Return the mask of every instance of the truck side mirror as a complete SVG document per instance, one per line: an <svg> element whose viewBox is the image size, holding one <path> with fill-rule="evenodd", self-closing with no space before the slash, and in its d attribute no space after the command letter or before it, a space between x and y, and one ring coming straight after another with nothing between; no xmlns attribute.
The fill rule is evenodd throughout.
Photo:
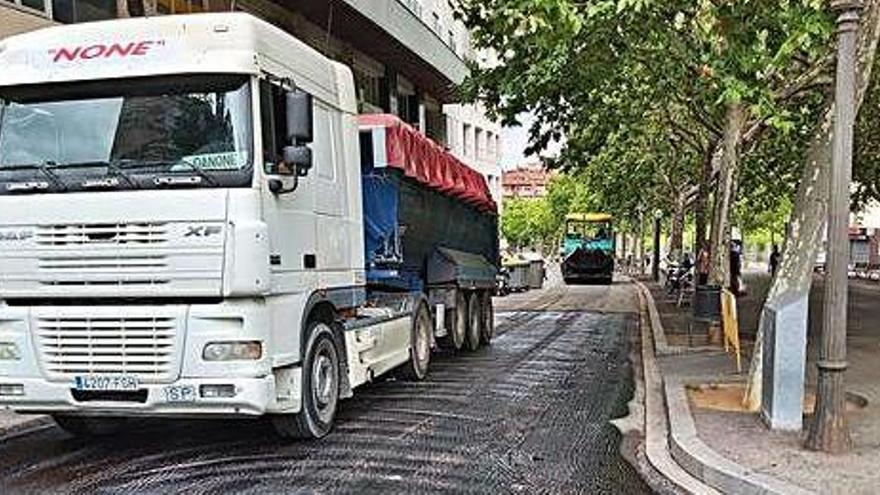
<svg viewBox="0 0 880 495"><path fill-rule="evenodd" d="M299 89L295 89L286 93L286 115L287 137L291 145L301 145L313 142L313 128L314 122L313 99L312 95Z"/></svg>
<svg viewBox="0 0 880 495"><path fill-rule="evenodd" d="M312 151L308 146L302 145L284 146L283 153L283 159L288 169L292 171L292 175L303 177L307 175L313 164L312 157Z"/></svg>

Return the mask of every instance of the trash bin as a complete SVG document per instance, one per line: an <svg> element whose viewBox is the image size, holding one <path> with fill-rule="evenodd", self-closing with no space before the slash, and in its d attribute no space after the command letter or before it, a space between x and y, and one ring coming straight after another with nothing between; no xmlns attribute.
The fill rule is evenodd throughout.
<svg viewBox="0 0 880 495"><path fill-rule="evenodd" d="M721 319L721 287L713 285L698 285L694 291L693 302L693 315L695 319L708 322L719 322Z"/></svg>
<svg viewBox="0 0 880 495"><path fill-rule="evenodd" d="M545 277L544 260L540 259L529 261L528 282L529 289L542 289L543 283Z"/></svg>
<svg viewBox="0 0 880 495"><path fill-rule="evenodd" d="M519 262L509 263L505 265L508 270L509 276L509 286L511 291L514 292L524 291L529 289L529 274L530 262Z"/></svg>

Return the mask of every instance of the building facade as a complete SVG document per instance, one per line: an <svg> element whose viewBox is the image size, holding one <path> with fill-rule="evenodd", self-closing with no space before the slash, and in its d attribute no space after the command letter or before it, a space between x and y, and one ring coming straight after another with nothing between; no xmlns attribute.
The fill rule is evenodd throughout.
<svg viewBox="0 0 880 495"><path fill-rule="evenodd" d="M487 120L479 107L457 105L455 87L466 77L468 70L465 61L474 58L468 30L454 18L447 0L74 0L0 0L0 38L58 23L83 22L133 16L232 11L246 11L277 25L328 56L351 67L356 81L360 111L364 113L391 113L400 117L452 151L466 163L484 174L496 198L500 198L500 126Z"/></svg>
<svg viewBox="0 0 880 495"><path fill-rule="evenodd" d="M522 198L526 199L542 197L546 195L548 186L553 174L542 163L533 163L523 164L512 170L504 171L502 179L503 198Z"/></svg>
<svg viewBox="0 0 880 495"><path fill-rule="evenodd" d="M447 138L447 146L458 158L485 176L493 198L500 206L502 198L502 170L500 164L502 155L501 126L485 117L485 113L479 105L465 105L456 104L444 106L444 112L446 116Z"/></svg>

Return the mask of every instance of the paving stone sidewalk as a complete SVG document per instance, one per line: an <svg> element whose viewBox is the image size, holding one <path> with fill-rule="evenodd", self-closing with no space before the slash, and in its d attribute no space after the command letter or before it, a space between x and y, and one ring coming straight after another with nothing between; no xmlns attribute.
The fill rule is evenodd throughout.
<svg viewBox="0 0 880 495"><path fill-rule="evenodd" d="M880 339L880 283L856 280L850 282L849 335L849 352L850 368L847 374L847 390L867 400L866 407L854 407L848 416L855 445L853 451L845 455L833 456L808 451L803 448L805 433L782 433L768 431L755 414L698 407L690 394L687 400L697 437L712 451L743 468L744 473L760 479L778 480L783 484L819 493L874 494L880 490L880 367L876 365ZM744 373L737 373L731 357L721 352L697 352L657 357L667 385L671 380L681 384L734 383L744 382L761 306L770 278L762 274L751 274L745 279L750 291L737 302L744 344ZM667 301L660 286L648 284L670 344L697 349L707 344L704 332L691 324L688 307L679 307ZM821 280L817 279L811 292L807 382L808 392L815 388L815 361L821 315L822 287ZM812 418L805 416L805 426Z"/></svg>

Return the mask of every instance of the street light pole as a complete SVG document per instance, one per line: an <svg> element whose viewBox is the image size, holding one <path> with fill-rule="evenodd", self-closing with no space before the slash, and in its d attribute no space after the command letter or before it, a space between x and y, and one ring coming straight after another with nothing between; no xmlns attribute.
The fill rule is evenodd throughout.
<svg viewBox="0 0 880 495"><path fill-rule="evenodd" d="M825 276L824 307L818 366L817 400L814 417L806 443L807 449L836 453L848 451L852 445L847 422L844 374L847 367L846 357L847 309L848 289L847 270L849 254L848 230L854 121L855 117L855 77L857 32L862 0L832 0L832 8L837 14L837 57L832 166L829 183L827 269Z"/></svg>
<svg viewBox="0 0 880 495"><path fill-rule="evenodd" d="M662 212L658 210L656 210L654 217L653 248L652 273L652 278L655 282L659 282L660 246L660 236Z"/></svg>

